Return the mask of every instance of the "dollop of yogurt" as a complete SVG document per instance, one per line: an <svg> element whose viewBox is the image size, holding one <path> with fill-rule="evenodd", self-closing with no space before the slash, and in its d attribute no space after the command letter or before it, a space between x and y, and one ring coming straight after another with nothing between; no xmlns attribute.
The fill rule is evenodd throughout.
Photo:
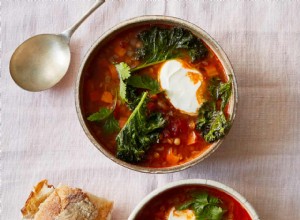
<svg viewBox="0 0 300 220"><path fill-rule="evenodd" d="M162 88L166 93L167 96L174 107L185 113L193 115L197 114L197 111L202 104L201 99L199 97L201 86L203 83L203 77L201 73L196 69L190 68L184 61L180 60L169 60L164 63L161 67L159 74L159 81Z"/></svg>
<svg viewBox="0 0 300 220"><path fill-rule="evenodd" d="M170 220L196 220L196 217L193 211L188 209L186 210L177 210L173 207L170 211L168 216L167 219Z"/></svg>

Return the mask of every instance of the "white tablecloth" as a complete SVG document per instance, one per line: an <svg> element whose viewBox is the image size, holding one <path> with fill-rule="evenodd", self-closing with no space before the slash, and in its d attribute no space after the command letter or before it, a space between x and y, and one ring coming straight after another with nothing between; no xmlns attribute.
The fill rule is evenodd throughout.
<svg viewBox="0 0 300 220"><path fill-rule="evenodd" d="M249 1L153 0L109 0L84 23L73 36L71 44L72 58L71 66L66 76L57 86L47 91L36 93L26 92L15 85L10 76L8 66L10 58L15 48L28 37L40 33L59 33L78 19L92 4L94 0L2 0L1 19L1 96L2 188L2 220L20 220L20 210L34 184L45 177L54 184L61 182L74 186L80 187L97 195L106 197L115 201L113 220L125 220L138 202L151 191L171 181L190 178L205 178L219 181L232 187L245 196L256 209L263 220L300 220L300 45L300 1ZM154 14L176 16L196 24L204 29L216 39L227 53L234 67L239 87L239 101L236 121L229 135L221 147L211 156L199 164L187 170L173 174L159 175L144 174L132 171L115 164L104 156L93 146L85 135L77 119L74 103L74 83L82 58L90 46L100 35L113 26L126 19L141 15L152 15Z"/></svg>

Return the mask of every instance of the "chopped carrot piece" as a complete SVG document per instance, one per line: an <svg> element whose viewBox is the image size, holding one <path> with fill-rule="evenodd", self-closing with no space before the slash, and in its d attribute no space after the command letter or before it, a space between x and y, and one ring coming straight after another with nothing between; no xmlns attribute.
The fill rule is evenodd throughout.
<svg viewBox="0 0 300 220"><path fill-rule="evenodd" d="M117 45L114 49L114 51L119 57L123 57L125 55L126 51L126 49L125 49L118 45L118 47Z"/></svg>
<svg viewBox="0 0 300 220"><path fill-rule="evenodd" d="M195 143L196 143L196 139L197 137L194 131L190 133L189 133L187 141L187 145L191 145Z"/></svg>
<svg viewBox="0 0 300 220"><path fill-rule="evenodd" d="M111 104L113 102L113 98L111 93L107 91L104 91L101 97L101 101L103 101L103 102Z"/></svg>
<svg viewBox="0 0 300 220"><path fill-rule="evenodd" d="M206 72L209 77L214 77L218 75L218 72L215 66L211 65L210 65L206 67L205 68Z"/></svg>
<svg viewBox="0 0 300 220"><path fill-rule="evenodd" d="M123 128L126 122L127 122L127 118L125 117L121 117L119 120L119 124L120 128Z"/></svg>
<svg viewBox="0 0 300 220"><path fill-rule="evenodd" d="M99 101L100 101L101 97L100 92L98 91L93 91L88 95L90 95L90 99L92 102Z"/></svg>
<svg viewBox="0 0 300 220"><path fill-rule="evenodd" d="M180 158L176 155L173 153L173 149L171 148L170 148L166 157L167 162L172 165L175 165L179 162Z"/></svg>
<svg viewBox="0 0 300 220"><path fill-rule="evenodd" d="M111 64L109 65L109 69L112 79L118 79L119 77L115 66Z"/></svg>

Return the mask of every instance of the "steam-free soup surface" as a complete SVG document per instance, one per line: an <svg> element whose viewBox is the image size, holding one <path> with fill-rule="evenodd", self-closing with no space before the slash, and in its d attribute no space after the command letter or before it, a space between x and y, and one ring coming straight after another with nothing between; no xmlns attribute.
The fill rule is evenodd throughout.
<svg viewBox="0 0 300 220"><path fill-rule="evenodd" d="M163 61L151 63L145 54L141 59L141 53L147 53L145 42L141 38L141 33L148 31L146 37L155 28L166 30L168 35L175 27L158 25L156 26L146 25L127 30L114 37L101 47L90 63L84 75L82 91L82 99L83 113L90 131L100 144L112 154L128 162L154 168L167 167L183 164L192 159L197 157L213 143L223 136L225 132L220 134L213 131L209 133L212 126L206 117L215 117L207 115L209 110L214 111L211 107L201 117L207 121L199 127L200 109L210 101L215 107L216 116L222 118L221 127L229 120L228 109L228 104L221 110L222 97L213 99L210 89L212 84L217 88L229 81L220 62L216 56L201 39L195 38L196 43L203 45L204 56L196 60L192 60L189 50L181 49L173 51L175 58ZM132 129L133 122L140 114L145 116L137 130ZM184 94L187 87L181 83L184 81L195 88L195 94ZM147 142L142 150L131 149L131 145L142 146L143 141ZM179 65L179 71L171 69L173 64ZM197 100L196 107L191 107L193 100ZM143 130L152 126L156 127L149 131ZM130 76L125 79L125 73L129 72ZM122 100L123 90L126 96ZM182 103L186 99L187 107ZM166 83L169 87L162 88ZM131 115L135 116L128 122ZM141 104L144 93L145 98ZM186 35L190 32L182 32ZM179 73L186 73L184 76ZM161 74L165 74L163 79ZM133 138L137 138L134 143ZM195 112L186 112L190 110Z"/></svg>
<svg viewBox="0 0 300 220"><path fill-rule="evenodd" d="M190 185L182 186L171 189L160 194L149 201L139 212L134 220L164 220L187 219L194 219L198 214L198 218L204 220L208 219L219 220L251 220L251 218L246 210L241 205L241 204L232 197L225 193L217 189L204 186ZM194 209L195 206L197 210Z"/></svg>

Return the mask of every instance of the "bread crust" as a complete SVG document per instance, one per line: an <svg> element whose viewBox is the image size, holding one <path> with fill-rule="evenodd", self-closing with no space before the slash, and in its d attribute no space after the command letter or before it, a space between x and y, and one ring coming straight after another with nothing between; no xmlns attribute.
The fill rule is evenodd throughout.
<svg viewBox="0 0 300 220"><path fill-rule="evenodd" d="M24 207L21 210L23 217L28 218L33 218L33 217L37 211L38 212L40 204L44 202L49 195L54 191L54 187L53 185L49 185L47 180L41 180L34 188L31 192L28 198L25 203Z"/></svg>
<svg viewBox="0 0 300 220"><path fill-rule="evenodd" d="M113 202L109 201L106 200L106 199L98 197L89 193L87 193L87 195L89 199L96 207L98 211L98 215L96 219L94 220L105 220L103 219L109 220L111 216L111 212L113 207Z"/></svg>
<svg viewBox="0 0 300 220"><path fill-rule="evenodd" d="M43 202L39 203L38 210L33 214L35 215L25 216L26 210L25 211L26 204L22 211L23 216L27 219L38 220L106 220L110 219L112 208L114 203L105 199L97 197L89 193L84 192L80 189L76 188L71 188L67 186L63 185L55 189L52 185L53 190L47 197ZM39 183L35 188L40 184ZM28 197L31 198L31 195Z"/></svg>

